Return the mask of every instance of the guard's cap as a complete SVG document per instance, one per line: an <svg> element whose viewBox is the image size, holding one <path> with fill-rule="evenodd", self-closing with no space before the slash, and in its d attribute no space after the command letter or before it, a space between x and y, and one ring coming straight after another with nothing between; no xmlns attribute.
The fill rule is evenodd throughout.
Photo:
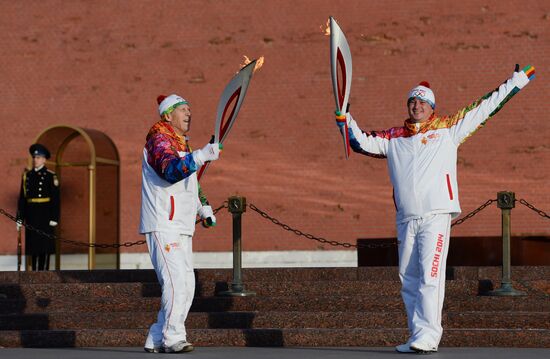
<svg viewBox="0 0 550 359"><path fill-rule="evenodd" d="M29 152L33 157L36 156L42 156L49 160L50 157L50 153L48 149L44 146L38 143L35 143L29 147Z"/></svg>

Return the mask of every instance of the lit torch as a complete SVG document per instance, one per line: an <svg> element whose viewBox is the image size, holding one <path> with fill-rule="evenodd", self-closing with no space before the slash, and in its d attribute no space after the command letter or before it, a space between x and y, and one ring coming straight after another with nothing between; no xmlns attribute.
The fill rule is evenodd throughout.
<svg viewBox="0 0 550 359"><path fill-rule="evenodd" d="M345 115L348 111L349 99L351 89L352 73L352 61L351 52L346 37L337 23L331 16L329 20L331 72L333 85L333 89L336 105L336 109L341 115ZM340 127L344 142L346 160L349 157L351 148L350 145L348 127L348 118L346 115L343 127Z"/></svg>
<svg viewBox="0 0 550 359"><path fill-rule="evenodd" d="M264 58L262 57L258 60L251 60L245 56L245 63L233 78L229 82L224 89L221 96L218 104L213 141L212 143L217 143L222 144L224 141L236 119L245 96L254 71L261 67ZM210 162L206 162L199 170L196 178L200 179Z"/></svg>
<svg viewBox="0 0 550 359"><path fill-rule="evenodd" d="M323 29L323 25L319 26L319 27L325 36L330 36L331 32L330 31L330 18L326 23Z"/></svg>
<svg viewBox="0 0 550 359"><path fill-rule="evenodd" d="M253 72L254 73L263 66L264 60L264 56L260 56L256 61L256 63ZM250 63L252 61L245 55L243 55L244 59L244 63L240 65L240 67L241 69Z"/></svg>

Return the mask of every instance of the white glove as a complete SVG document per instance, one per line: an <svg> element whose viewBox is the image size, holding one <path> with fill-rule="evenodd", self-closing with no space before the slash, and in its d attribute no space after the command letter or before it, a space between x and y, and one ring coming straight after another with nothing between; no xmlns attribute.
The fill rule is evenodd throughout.
<svg viewBox="0 0 550 359"><path fill-rule="evenodd" d="M198 212L199 216L203 219L202 223L204 227L211 227L216 225L216 218L210 205L206 205L201 207Z"/></svg>
<svg viewBox="0 0 550 359"><path fill-rule="evenodd" d="M49 223L50 226L54 227L58 225L58 223L56 221L50 220Z"/></svg>
<svg viewBox="0 0 550 359"><path fill-rule="evenodd" d="M531 81L535 78L535 69L532 65L528 65L524 67L520 72L519 68L519 64L515 64L515 70L512 76L512 79L516 80L516 85L520 90L524 87Z"/></svg>
<svg viewBox="0 0 550 359"><path fill-rule="evenodd" d="M193 151L192 155L197 167L203 166L206 162L211 161L217 160L219 158L220 150L220 143L209 143L201 149Z"/></svg>
<svg viewBox="0 0 550 359"><path fill-rule="evenodd" d="M20 231L23 225L22 221L21 220L17 220L16 223L16 227L17 231Z"/></svg>

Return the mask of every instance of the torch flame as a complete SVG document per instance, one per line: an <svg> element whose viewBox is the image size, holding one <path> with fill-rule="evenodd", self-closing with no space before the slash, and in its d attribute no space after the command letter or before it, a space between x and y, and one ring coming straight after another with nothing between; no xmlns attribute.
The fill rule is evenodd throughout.
<svg viewBox="0 0 550 359"><path fill-rule="evenodd" d="M264 62L264 56L262 56L257 59L253 72L254 73L262 67ZM251 63L251 60L245 55L243 55L244 59L244 63L240 65L240 68L242 68Z"/></svg>
<svg viewBox="0 0 550 359"><path fill-rule="evenodd" d="M320 26L321 31L323 32L325 36L330 36L331 32L330 31L330 19L328 19L326 23L325 27L323 30L323 25Z"/></svg>

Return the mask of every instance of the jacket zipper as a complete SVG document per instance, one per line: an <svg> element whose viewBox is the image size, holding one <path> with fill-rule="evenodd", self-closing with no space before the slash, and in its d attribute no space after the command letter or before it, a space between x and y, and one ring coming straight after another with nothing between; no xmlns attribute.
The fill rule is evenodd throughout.
<svg viewBox="0 0 550 359"><path fill-rule="evenodd" d="M446 178L447 182L448 191L450 199L451 200L453 200L453 195L451 183L450 179L450 175L448 174L446 174Z"/></svg>
<svg viewBox="0 0 550 359"><path fill-rule="evenodd" d="M175 210L175 204L174 197L172 196L170 196L170 204L171 206L169 218L170 221L174 219L173 218Z"/></svg>

